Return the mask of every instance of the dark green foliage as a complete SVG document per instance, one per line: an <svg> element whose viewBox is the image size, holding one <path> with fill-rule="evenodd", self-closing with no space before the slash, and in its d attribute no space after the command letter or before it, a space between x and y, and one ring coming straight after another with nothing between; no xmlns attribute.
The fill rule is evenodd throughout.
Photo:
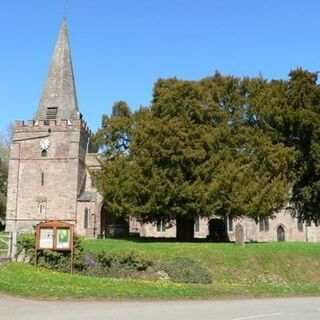
<svg viewBox="0 0 320 320"><path fill-rule="evenodd" d="M74 250L73 254L75 255L73 256L74 262L74 269L78 271L80 271L84 270L86 266L85 259L85 254L84 249L82 245L81 240L77 235L74 235L73 240Z"/></svg>
<svg viewBox="0 0 320 320"><path fill-rule="evenodd" d="M34 233L24 233L20 235L17 240L17 255L23 254L28 257L28 258L30 261L34 261L35 253L35 237Z"/></svg>
<svg viewBox="0 0 320 320"><path fill-rule="evenodd" d="M0 157L0 226L3 219L4 221L6 209L6 201L7 183L8 167L7 162L3 161L5 160Z"/></svg>
<svg viewBox="0 0 320 320"><path fill-rule="evenodd" d="M152 261L145 256L144 254L139 251L134 250L126 251L107 251L103 250L97 254L97 262L101 264L104 268L123 269L123 268L132 269L136 271L144 271L152 265Z"/></svg>
<svg viewBox="0 0 320 320"><path fill-rule="evenodd" d="M9 127L8 130L8 136L6 137L0 135L0 228L1 230L1 225L5 222L6 204L7 188L8 170L9 152L9 148L11 137L11 127Z"/></svg>
<svg viewBox="0 0 320 320"><path fill-rule="evenodd" d="M132 123L132 115L129 107L125 101L119 101L114 104L112 108L112 113L111 117L104 115L102 119L102 127L97 133L94 138L95 146L102 147L107 155L112 157L116 154L121 154L126 153L129 147L131 141Z"/></svg>
<svg viewBox="0 0 320 320"><path fill-rule="evenodd" d="M250 115L251 123L258 126L274 140L294 150L294 160L286 170L289 177L291 186L290 198L292 205L293 213L303 220L318 222L320 221L320 115L320 88L317 83L318 77L317 73L310 72L302 69L298 69L290 72L288 81L272 81L268 83L262 83L262 81L247 81L247 87L250 110ZM282 158L276 152L274 155L274 162Z"/></svg>
<svg viewBox="0 0 320 320"><path fill-rule="evenodd" d="M85 261L86 263L86 268L82 271L86 275L92 276L107 277L116 277L125 278L129 277L134 278L141 278L148 277L147 274L152 278L154 278L153 272L149 270L153 264L151 260L145 256L142 252L135 250L114 250L110 251L102 250L95 254L87 254Z"/></svg>
<svg viewBox="0 0 320 320"><path fill-rule="evenodd" d="M70 272L71 269L70 262L69 254L61 252L58 252L50 250L43 250L38 256L38 266L40 267L44 267L48 269L51 269L62 272Z"/></svg>
<svg viewBox="0 0 320 320"><path fill-rule="evenodd" d="M158 80L154 88L153 101L149 108L139 110L133 114L107 117L96 136L106 137L105 133L113 133L100 141L100 146L107 151L102 166L102 170L96 175L96 185L104 197L107 210L118 216L133 216L145 222L177 221L177 235L179 239L186 240L192 239L194 218L214 215L219 216L239 217L246 216L256 219L260 216L270 216L288 201L288 192L291 186L289 179L292 175L290 170L294 161L295 149L286 143L268 121L271 112L262 108L273 107L272 97L282 100L281 93L274 95L267 82L261 78L253 79L246 78L242 80L231 76L224 77L217 73L213 76L199 81L184 81L176 79ZM126 131L126 136L130 136L124 152L122 140L116 133Z"/></svg>
<svg viewBox="0 0 320 320"><path fill-rule="evenodd" d="M290 79L288 87L288 102L290 106L290 117L286 120L290 128L283 134L287 144L293 145L298 152L295 163L293 173L293 177L294 183L292 191L292 199L298 216L305 220L310 221L320 222L320 112L320 89L317 83L317 74L299 69L290 73Z"/></svg>
<svg viewBox="0 0 320 320"><path fill-rule="evenodd" d="M212 283L212 278L209 272L203 267L198 263L190 258L186 257L179 257L173 262L168 264L165 268L165 270L168 274L171 280L175 282L194 283Z"/></svg>

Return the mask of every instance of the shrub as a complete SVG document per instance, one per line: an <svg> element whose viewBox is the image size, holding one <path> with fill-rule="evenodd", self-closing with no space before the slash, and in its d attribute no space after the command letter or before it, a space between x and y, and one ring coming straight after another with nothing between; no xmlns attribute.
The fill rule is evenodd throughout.
<svg viewBox="0 0 320 320"><path fill-rule="evenodd" d="M24 259L26 258L31 262L35 261L34 260L35 254L35 237L34 233L24 233L19 236L17 240L17 255L24 255Z"/></svg>
<svg viewBox="0 0 320 320"><path fill-rule="evenodd" d="M148 267L152 265L152 261L146 257L143 253L140 252L135 250L130 250L132 251L124 252L122 251L120 254L116 255L117 258L120 265L126 267L132 268L138 271L145 271Z"/></svg>
<svg viewBox="0 0 320 320"><path fill-rule="evenodd" d="M73 256L74 262L74 269L78 271L81 271L85 269L86 267L85 259L86 257L84 251L84 249L81 243L81 240L75 233L73 238L74 252L74 258Z"/></svg>
<svg viewBox="0 0 320 320"><path fill-rule="evenodd" d="M152 265L152 261L146 257L143 253L135 250L125 251L118 251L116 250L108 252L109 251L101 250L97 255L97 262L101 264L104 268L112 268L116 267L132 269L138 271L145 271L148 267Z"/></svg>
<svg viewBox="0 0 320 320"><path fill-rule="evenodd" d="M70 258L68 253L52 251L53 250L44 250L39 254L38 259L38 266L44 267L48 269L51 269L62 272L69 272L71 267L70 264Z"/></svg>
<svg viewBox="0 0 320 320"><path fill-rule="evenodd" d="M101 264L104 268L110 268L115 260L115 259L114 255L109 252L105 250L101 250L97 255L97 262Z"/></svg>
<svg viewBox="0 0 320 320"><path fill-rule="evenodd" d="M171 280L176 282L195 283L211 283L212 279L210 273L203 267L195 261L187 257L178 257L174 262L170 263L165 266L165 270L171 279Z"/></svg>

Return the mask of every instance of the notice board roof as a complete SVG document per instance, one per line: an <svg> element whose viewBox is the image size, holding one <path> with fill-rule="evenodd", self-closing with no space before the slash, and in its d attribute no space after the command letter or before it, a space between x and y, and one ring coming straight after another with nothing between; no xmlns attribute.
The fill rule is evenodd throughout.
<svg viewBox="0 0 320 320"><path fill-rule="evenodd" d="M73 226L72 224L65 222L57 220L48 220L44 222L42 222L36 225L36 229L38 227L42 228L43 227L65 227L69 228Z"/></svg>

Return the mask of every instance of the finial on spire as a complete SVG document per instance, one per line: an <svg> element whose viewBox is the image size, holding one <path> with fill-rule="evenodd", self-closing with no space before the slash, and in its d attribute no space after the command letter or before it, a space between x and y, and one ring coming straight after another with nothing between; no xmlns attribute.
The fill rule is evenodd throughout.
<svg viewBox="0 0 320 320"><path fill-rule="evenodd" d="M67 14L68 4L68 0L64 0L64 9L63 20L66 20L67 18Z"/></svg>

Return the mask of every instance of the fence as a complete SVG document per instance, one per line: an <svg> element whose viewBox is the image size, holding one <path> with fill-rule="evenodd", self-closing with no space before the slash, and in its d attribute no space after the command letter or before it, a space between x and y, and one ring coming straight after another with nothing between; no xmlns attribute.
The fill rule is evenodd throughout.
<svg viewBox="0 0 320 320"><path fill-rule="evenodd" d="M0 262L8 260L12 259L11 258L12 240L12 234L10 233L0 233Z"/></svg>

